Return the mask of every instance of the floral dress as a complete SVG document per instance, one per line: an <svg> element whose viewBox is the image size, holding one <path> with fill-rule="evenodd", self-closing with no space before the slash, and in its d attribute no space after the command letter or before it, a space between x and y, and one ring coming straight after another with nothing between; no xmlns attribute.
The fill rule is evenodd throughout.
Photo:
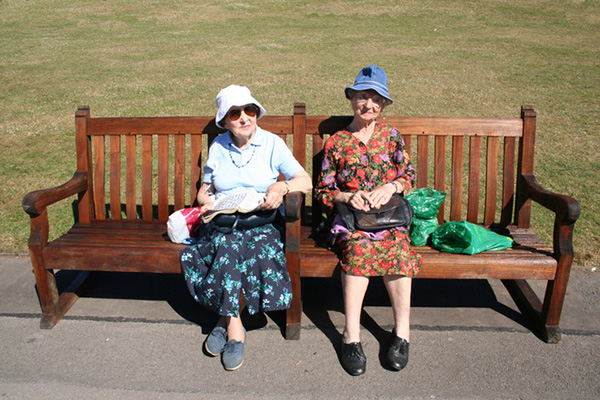
<svg viewBox="0 0 600 400"><path fill-rule="evenodd" d="M335 211L334 199L339 192L371 191L387 183L396 182L406 193L413 189L415 172L399 131L392 126L377 123L367 146L354 136L348 129L337 132L325 142L322 169L315 191L316 198L321 202L330 215ZM349 275L366 276L400 275L414 277L420 269L422 257L410 248L406 229L402 227L376 232L350 231L344 225L340 217L336 215L330 234L331 243L339 258L342 270Z"/></svg>

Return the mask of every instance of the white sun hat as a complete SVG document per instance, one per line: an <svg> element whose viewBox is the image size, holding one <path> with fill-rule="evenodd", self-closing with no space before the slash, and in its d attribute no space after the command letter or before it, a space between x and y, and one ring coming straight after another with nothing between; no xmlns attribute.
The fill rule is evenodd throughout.
<svg viewBox="0 0 600 400"><path fill-rule="evenodd" d="M256 119L259 119L266 114L266 110L262 106L256 99L252 97L250 90L246 86L230 85L219 92L216 98L217 112L215 121L217 126L221 128L225 128L219 123L224 119L231 107L237 107L252 104L256 105L261 110Z"/></svg>

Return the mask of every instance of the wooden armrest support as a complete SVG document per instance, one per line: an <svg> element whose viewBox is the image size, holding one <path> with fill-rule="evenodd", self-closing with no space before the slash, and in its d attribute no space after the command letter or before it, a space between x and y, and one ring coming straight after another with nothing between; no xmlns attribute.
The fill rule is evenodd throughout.
<svg viewBox="0 0 600 400"><path fill-rule="evenodd" d="M22 204L23 210L32 217L38 216L45 210L47 206L74 195L87 189L87 174L83 171L77 171L69 181L59 186L48 189L34 191L29 193L23 198Z"/></svg>
<svg viewBox="0 0 600 400"><path fill-rule="evenodd" d="M296 191L298 192L292 192L287 194L284 199L285 207L286 222L293 222L300 219L301 215L301 209L303 197L303 193Z"/></svg>
<svg viewBox="0 0 600 400"><path fill-rule="evenodd" d="M522 174L521 177L523 179L525 192L526 196L539 204L556 213L558 221L563 224L573 224L578 218L580 214L580 204L574 199L568 196L554 193L547 190L541 187L533 174Z"/></svg>

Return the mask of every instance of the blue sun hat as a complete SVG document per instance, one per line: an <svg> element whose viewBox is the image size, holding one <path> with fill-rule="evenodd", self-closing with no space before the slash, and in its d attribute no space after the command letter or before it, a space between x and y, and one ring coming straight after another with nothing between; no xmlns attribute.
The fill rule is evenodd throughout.
<svg viewBox="0 0 600 400"><path fill-rule="evenodd" d="M387 77L385 72L378 65L371 65L362 69L357 76L353 86L345 88L345 92L346 98L351 99L350 92L351 90L358 91L362 91L371 89L376 91L380 95L390 101L390 105L393 101L389 94L387 84Z"/></svg>

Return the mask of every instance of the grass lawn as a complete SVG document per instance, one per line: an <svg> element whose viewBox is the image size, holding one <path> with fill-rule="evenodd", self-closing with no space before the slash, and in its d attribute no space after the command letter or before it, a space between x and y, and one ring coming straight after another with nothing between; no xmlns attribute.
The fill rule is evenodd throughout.
<svg viewBox="0 0 600 400"><path fill-rule="evenodd" d="M518 117L520 104L533 104L539 115L535 170L539 182L548 189L576 197L583 209L575 230L576 265L600 265L600 214L598 193L600 101L600 2L577 0L552 1L532 0L508 0L306 1L248 0L190 1L126 0L100 1L0 0L0 208L0 253L26 253L29 230L28 216L20 209L23 195L32 190L55 186L68 180L75 168L73 115L78 105L90 105L94 116L212 115L215 111L214 98L219 89L233 83L247 85L271 114L290 114L294 100L308 103L308 114L349 114L350 108L342 93L363 66L376 63L386 70L395 104L385 112L391 115ZM73 222L70 200L50 208L51 238L63 233ZM552 231L552 217L535 206L533 226L545 226L537 233L550 243Z"/></svg>

